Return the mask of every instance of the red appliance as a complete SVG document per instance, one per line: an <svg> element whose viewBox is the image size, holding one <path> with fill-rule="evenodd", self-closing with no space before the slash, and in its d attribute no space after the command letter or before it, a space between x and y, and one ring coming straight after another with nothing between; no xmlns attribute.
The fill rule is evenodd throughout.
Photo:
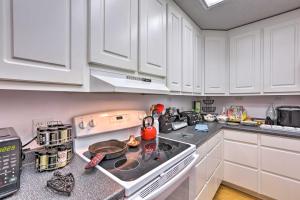
<svg viewBox="0 0 300 200"><path fill-rule="evenodd" d="M143 127L141 129L141 136L143 140L152 140L156 138L156 134L157 132L155 127L153 126L154 122L154 118L152 116L148 116L143 119Z"/></svg>

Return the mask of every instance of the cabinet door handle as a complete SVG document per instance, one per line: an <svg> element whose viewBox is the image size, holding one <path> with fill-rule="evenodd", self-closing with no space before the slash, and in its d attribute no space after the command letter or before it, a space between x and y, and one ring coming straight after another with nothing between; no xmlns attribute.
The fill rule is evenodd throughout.
<svg viewBox="0 0 300 200"><path fill-rule="evenodd" d="M191 87L191 85L189 84L187 84L184 86Z"/></svg>
<svg viewBox="0 0 300 200"><path fill-rule="evenodd" d="M178 82L174 82L173 80L172 84L178 85Z"/></svg>

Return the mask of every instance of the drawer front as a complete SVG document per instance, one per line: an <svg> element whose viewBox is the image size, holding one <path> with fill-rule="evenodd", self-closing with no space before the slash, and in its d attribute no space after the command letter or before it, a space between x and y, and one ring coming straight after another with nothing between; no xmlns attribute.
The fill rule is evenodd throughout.
<svg viewBox="0 0 300 200"><path fill-rule="evenodd" d="M203 189L195 199L196 200L208 200L207 194L208 192L208 188L206 184ZM191 198L190 198L190 200L195 200Z"/></svg>
<svg viewBox="0 0 300 200"><path fill-rule="evenodd" d="M274 136L261 135L261 144L262 146L278 148L279 149L288 150L298 152L300 153L300 139L296 139L286 138L282 137Z"/></svg>
<svg viewBox="0 0 300 200"><path fill-rule="evenodd" d="M206 180L209 180L212 175L219 164L222 160L222 142L220 142L207 156L207 176Z"/></svg>
<svg viewBox="0 0 300 200"><path fill-rule="evenodd" d="M280 175L294 179L300 181L300 154L281 150L273 149L262 147L261 150L261 166L262 170Z"/></svg>
<svg viewBox="0 0 300 200"><path fill-rule="evenodd" d="M217 193L218 188L221 183L222 179L221 178L223 174L223 166L221 163L215 171L210 180L208 181L207 186L207 195L206 193L207 200L212 200L215 195L216 191Z"/></svg>
<svg viewBox="0 0 300 200"><path fill-rule="evenodd" d="M228 182L239 186L250 190L256 192L258 191L258 170L256 170L246 167L224 161L224 180Z"/></svg>
<svg viewBox="0 0 300 200"><path fill-rule="evenodd" d="M296 181L286 178L271 174L263 172L261 174L261 193L264 195L280 200L299 200L300 198L300 182Z"/></svg>
<svg viewBox="0 0 300 200"><path fill-rule="evenodd" d="M252 133L241 131L228 130L224 130L224 139L232 140L237 141L253 144L258 144L258 135L256 133Z"/></svg>
<svg viewBox="0 0 300 200"><path fill-rule="evenodd" d="M225 160L255 168L257 168L258 164L258 147L257 145L247 144L243 143L235 142L224 140L224 160Z"/></svg>
<svg viewBox="0 0 300 200"><path fill-rule="evenodd" d="M194 167L191 174L189 179L190 183L190 197L193 199L195 199L199 194L204 187L206 183L206 159L204 159Z"/></svg>
<svg viewBox="0 0 300 200"><path fill-rule="evenodd" d="M207 143L202 144L200 147L198 147L196 151L199 156L198 158L198 162L197 163L203 159L207 154Z"/></svg>
<svg viewBox="0 0 300 200"><path fill-rule="evenodd" d="M220 142L223 138L223 131L220 132L213 137L209 140L206 142L207 153L208 153Z"/></svg>

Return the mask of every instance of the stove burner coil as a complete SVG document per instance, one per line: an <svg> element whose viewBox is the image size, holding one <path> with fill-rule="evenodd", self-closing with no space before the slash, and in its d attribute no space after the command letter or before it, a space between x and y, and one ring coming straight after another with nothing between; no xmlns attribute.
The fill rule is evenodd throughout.
<svg viewBox="0 0 300 200"><path fill-rule="evenodd" d="M160 151L168 151L172 150L172 146L170 144L164 143L159 143L159 145L158 146Z"/></svg>
<svg viewBox="0 0 300 200"><path fill-rule="evenodd" d="M127 171L136 169L139 165L140 164L138 160L132 159L125 159L127 158L118 160L114 163L114 167L119 170L122 171Z"/></svg>

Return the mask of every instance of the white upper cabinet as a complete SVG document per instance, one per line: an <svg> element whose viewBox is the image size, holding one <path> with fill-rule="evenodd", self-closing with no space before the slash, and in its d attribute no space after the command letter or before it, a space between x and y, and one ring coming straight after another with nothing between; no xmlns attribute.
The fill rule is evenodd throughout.
<svg viewBox="0 0 300 200"><path fill-rule="evenodd" d="M164 77L166 76L166 42L166 0L140 0L140 49L140 57L139 70L140 72L157 76Z"/></svg>
<svg viewBox="0 0 300 200"><path fill-rule="evenodd" d="M205 94L225 94L226 90L226 82L227 78L226 69L226 64L227 60L226 57L227 53L226 44L227 36L226 38L226 33L222 32L208 31L205 36L205 70Z"/></svg>
<svg viewBox="0 0 300 200"><path fill-rule="evenodd" d="M299 51L300 43L300 19L287 22L278 24L268 27L264 28L264 92L300 92L300 55L299 57L300 49Z"/></svg>
<svg viewBox="0 0 300 200"><path fill-rule="evenodd" d="M137 71L138 57L138 0L90 0L90 25L89 62L108 66L126 70Z"/></svg>
<svg viewBox="0 0 300 200"><path fill-rule="evenodd" d="M260 35L260 30L250 31L244 32L246 31L241 31L237 33L237 29L230 34L230 93L260 93L260 86L261 82L260 73L261 67L260 69L261 58L260 54L261 54L260 48L261 44Z"/></svg>
<svg viewBox="0 0 300 200"><path fill-rule="evenodd" d="M87 66L86 56L86 31L85 27L86 1L82 0L73 1L69 0L25 0L1 0L0 7L1 12L0 19L0 79L31 82L50 83L79 85L83 85L83 68Z"/></svg>
<svg viewBox="0 0 300 200"><path fill-rule="evenodd" d="M194 93L196 93L200 94L202 91L202 46L203 38L199 29L195 28L194 29L194 74Z"/></svg>
<svg viewBox="0 0 300 200"><path fill-rule="evenodd" d="M193 27L188 21L183 18L182 19L182 68L183 66L182 73L182 92L193 92L193 85L194 67L193 63L194 63L193 57L194 52L193 51L193 42L194 44L193 35Z"/></svg>
<svg viewBox="0 0 300 200"><path fill-rule="evenodd" d="M167 83L168 87L171 91L175 91L177 92L181 91L182 87L182 59L181 61L182 56L181 54L182 50L181 25L181 21L182 17L181 15L175 7L169 4L168 7L168 57L167 78Z"/></svg>

